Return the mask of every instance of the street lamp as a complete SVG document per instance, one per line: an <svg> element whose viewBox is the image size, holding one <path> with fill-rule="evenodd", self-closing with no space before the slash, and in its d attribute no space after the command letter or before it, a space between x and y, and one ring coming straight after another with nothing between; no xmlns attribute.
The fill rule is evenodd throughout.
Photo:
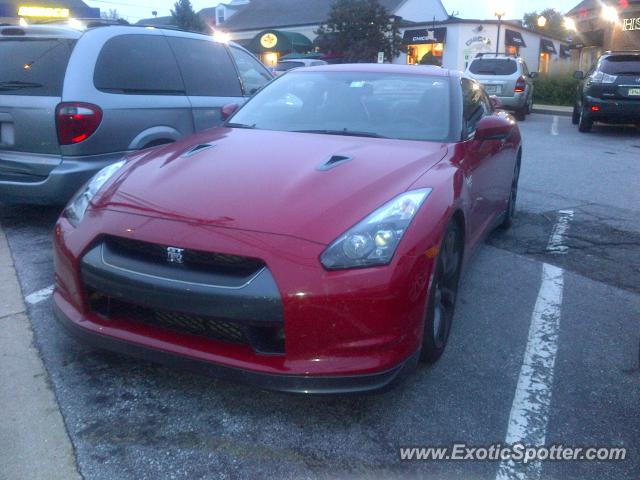
<svg viewBox="0 0 640 480"><path fill-rule="evenodd" d="M545 27L547 23L547 19L544 15L540 15L537 19L537 23L538 27L543 28Z"/></svg>
<svg viewBox="0 0 640 480"><path fill-rule="evenodd" d="M575 20L569 17L565 17L564 20L564 26L566 30L572 32L576 32L577 30L577 26Z"/></svg>
<svg viewBox="0 0 640 480"><path fill-rule="evenodd" d="M601 15L603 19L609 22L614 23L618 23L619 20L618 13L615 7L609 5L603 4L602 7Z"/></svg>
<svg viewBox="0 0 640 480"><path fill-rule="evenodd" d="M497 42L496 40L496 55L498 55L499 51L500 42L501 22L502 18L505 14L506 13L504 9L496 9L496 11L494 11L494 14L498 19Z"/></svg>

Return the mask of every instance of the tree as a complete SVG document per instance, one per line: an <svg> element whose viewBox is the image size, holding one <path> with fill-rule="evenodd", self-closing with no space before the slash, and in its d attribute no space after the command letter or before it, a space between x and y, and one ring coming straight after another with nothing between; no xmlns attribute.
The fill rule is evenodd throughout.
<svg viewBox="0 0 640 480"><path fill-rule="evenodd" d="M207 31L207 27L199 15L194 10L190 1L191 0L179 0L174 4L174 8L171 12L173 20L173 24L184 30L190 31L203 32Z"/></svg>
<svg viewBox="0 0 640 480"><path fill-rule="evenodd" d="M110 9L107 11L102 11L100 15L102 19L116 21L121 19L122 18L119 14L117 10L118 9Z"/></svg>
<svg viewBox="0 0 640 480"><path fill-rule="evenodd" d="M540 12L535 11L524 14L523 25L527 28L558 37L562 38L566 38L569 33L564 26L564 17L561 12L552 8L548 8ZM538 18L543 15L546 19L546 23L544 27L538 26Z"/></svg>
<svg viewBox="0 0 640 480"><path fill-rule="evenodd" d="M396 17L391 16L378 0L337 0L333 3L328 20L315 32L318 36L317 42L320 49L326 52L340 52L344 54L344 60L348 62L371 62L375 61L379 52L384 52L386 60L394 58L399 54L402 45L396 22Z"/></svg>

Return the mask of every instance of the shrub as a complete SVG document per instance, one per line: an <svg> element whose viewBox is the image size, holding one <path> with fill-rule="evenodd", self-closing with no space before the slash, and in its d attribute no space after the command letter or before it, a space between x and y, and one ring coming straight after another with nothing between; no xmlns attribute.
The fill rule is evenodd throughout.
<svg viewBox="0 0 640 480"><path fill-rule="evenodd" d="M540 104L573 106L575 101L576 93L576 89L579 82L569 75L552 75L546 76L542 75L534 79L534 103Z"/></svg>

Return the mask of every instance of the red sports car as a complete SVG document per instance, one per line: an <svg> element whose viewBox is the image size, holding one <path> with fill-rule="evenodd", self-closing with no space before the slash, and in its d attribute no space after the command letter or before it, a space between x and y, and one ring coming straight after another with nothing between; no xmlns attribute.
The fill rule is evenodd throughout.
<svg viewBox="0 0 640 480"><path fill-rule="evenodd" d="M420 359L434 363L442 354L449 336L461 271L474 246L495 226L510 226L514 212L521 155L521 136L512 116L497 111L478 83L457 72L434 67L383 65L337 65L295 69L269 84L229 118L224 125L166 146L142 151L101 171L71 200L55 227L55 312L60 322L81 338L100 347L207 372L269 389L310 393L362 392L387 388L414 368Z"/></svg>

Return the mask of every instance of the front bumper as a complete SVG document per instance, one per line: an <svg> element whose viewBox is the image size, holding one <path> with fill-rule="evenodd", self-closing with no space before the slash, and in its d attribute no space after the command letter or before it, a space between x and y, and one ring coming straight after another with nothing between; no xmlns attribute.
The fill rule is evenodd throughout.
<svg viewBox="0 0 640 480"><path fill-rule="evenodd" d="M49 205L61 205L66 204L76 191L90 178L102 168L120 160L125 156L125 151L107 154L82 157L62 157L61 161L43 177L34 177L27 181L3 180L0 172L0 201L11 203L40 204ZM30 158L26 156L21 162L25 170L35 170L41 165L42 161L39 157Z"/></svg>
<svg viewBox="0 0 640 480"><path fill-rule="evenodd" d="M603 99L590 96L586 96L584 100L584 105L589 113L588 115L590 119L607 123L617 123L621 124L639 122L640 120L640 99L635 100L617 99ZM590 109L595 105L599 110L594 112Z"/></svg>
<svg viewBox="0 0 640 480"><path fill-rule="evenodd" d="M360 392L385 388L413 366L421 343L424 309L434 260L423 253L398 255L388 267L328 272L323 269L318 259L325 246L291 237L186 223L114 211L90 209L78 227L74 228L63 218L57 223L54 240L54 257L56 276L55 303L60 319L86 340L108 348L179 366L195 366L201 364L199 369L263 387L279 390L320 393ZM212 247L226 254L261 258L278 292L268 294L279 301L264 304L261 292L246 295L240 302L244 313L228 307L223 316L239 321L281 321L285 331L284 352L277 354L267 354L251 346L169 331L150 324L143 325L127 322L125 318L105 319L93 310L88 299L83 259L89 258L93 247L104 235L128 235L150 242L209 252ZM211 308L217 313L216 298L208 298L215 303L207 305L200 292L194 291L174 298L174 304L181 302L191 308ZM162 295L148 297L142 289L131 295L140 299L143 294L149 302L162 302ZM111 283L108 287L115 296L131 294L126 287L120 290ZM139 279L134 279L133 287L140 288ZM281 311L270 310L275 303Z"/></svg>

